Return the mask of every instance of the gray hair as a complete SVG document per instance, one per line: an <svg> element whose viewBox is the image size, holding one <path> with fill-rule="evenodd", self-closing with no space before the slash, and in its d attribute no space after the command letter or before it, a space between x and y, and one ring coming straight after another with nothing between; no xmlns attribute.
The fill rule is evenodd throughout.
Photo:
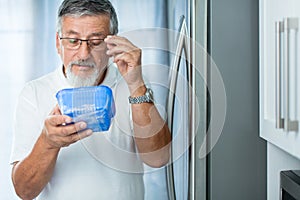
<svg viewBox="0 0 300 200"><path fill-rule="evenodd" d="M118 33L118 22L117 15L114 8L109 0L64 0L60 6L58 11L57 22L57 31L61 36L62 26L62 18L65 16L74 16L79 17L85 15L93 16L98 15L108 15L110 18L110 34L114 35Z"/></svg>

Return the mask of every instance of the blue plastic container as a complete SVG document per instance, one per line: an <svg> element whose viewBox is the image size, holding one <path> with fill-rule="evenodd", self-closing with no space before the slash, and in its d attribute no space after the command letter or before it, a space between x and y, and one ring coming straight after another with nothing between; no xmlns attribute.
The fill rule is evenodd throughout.
<svg viewBox="0 0 300 200"><path fill-rule="evenodd" d="M73 122L83 121L87 123L87 128L91 129L95 132L107 131L110 127L111 121L115 114L115 107L113 95L111 90L109 87L102 85L99 86L85 87L65 89L59 91L56 95L62 114L67 115L73 118Z"/></svg>

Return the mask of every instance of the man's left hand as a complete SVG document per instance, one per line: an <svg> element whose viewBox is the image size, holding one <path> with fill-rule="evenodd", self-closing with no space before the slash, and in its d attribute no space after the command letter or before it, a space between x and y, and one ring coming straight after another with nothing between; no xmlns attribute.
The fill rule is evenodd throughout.
<svg viewBox="0 0 300 200"><path fill-rule="evenodd" d="M135 90L144 85L143 78L142 79L141 60L141 56L142 52L141 49L132 44L129 40L123 37L118 36L114 35L113 36L109 35L105 40L108 49L107 54L108 55L114 58L114 62L116 63L121 74L124 78L128 85L130 91L132 94Z"/></svg>

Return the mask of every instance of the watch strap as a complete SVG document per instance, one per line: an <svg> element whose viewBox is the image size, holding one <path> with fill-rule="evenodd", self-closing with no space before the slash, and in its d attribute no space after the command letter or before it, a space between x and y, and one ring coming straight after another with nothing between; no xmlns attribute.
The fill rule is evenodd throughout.
<svg viewBox="0 0 300 200"><path fill-rule="evenodd" d="M152 103L154 102L153 97L153 93L151 89L149 88L147 88L146 93L144 95L136 97L132 97L130 96L128 97L130 105L131 104L135 104L148 103Z"/></svg>

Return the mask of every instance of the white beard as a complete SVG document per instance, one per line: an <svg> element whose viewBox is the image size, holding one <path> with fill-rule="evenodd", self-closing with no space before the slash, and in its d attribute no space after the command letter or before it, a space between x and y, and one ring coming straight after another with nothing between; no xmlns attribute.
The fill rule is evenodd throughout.
<svg viewBox="0 0 300 200"><path fill-rule="evenodd" d="M98 80L100 76L100 70L95 67L96 66L90 66L94 68L94 72L90 75L86 77L82 77L78 75L75 75L72 71L72 65L75 63L72 63L67 67L66 72L66 76L69 83L74 87L83 87L92 86L96 85Z"/></svg>

